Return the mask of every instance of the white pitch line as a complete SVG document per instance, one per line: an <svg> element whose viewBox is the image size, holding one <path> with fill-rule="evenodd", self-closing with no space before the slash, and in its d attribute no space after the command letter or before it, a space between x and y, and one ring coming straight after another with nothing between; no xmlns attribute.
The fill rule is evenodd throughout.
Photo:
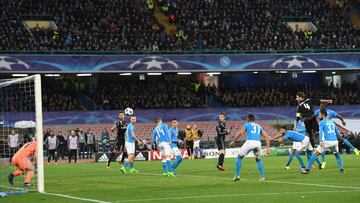
<svg viewBox="0 0 360 203"><path fill-rule="evenodd" d="M331 188L350 189L360 190L360 187L350 186L329 185L323 184L316 184L312 183L296 182L279 181L273 180L266 180L265 183L267 182L272 183L285 184L296 185L309 186L322 187ZM179 177L184 176L189 177L202 178L211 179L215 179L232 180L229 178L219 177L203 176L181 174ZM144 173L140 173L138 174L148 175L152 175L159 176L162 174ZM241 179L240 182L243 181L254 182L258 182L257 180L253 180Z"/></svg>
<svg viewBox="0 0 360 203"><path fill-rule="evenodd" d="M39 193L42 194L54 196L57 196L66 198L78 200L90 202L103 203L111 203L109 202L100 200L85 198L78 197L74 196L67 195L55 193L42 192L44 193Z"/></svg>
<svg viewBox="0 0 360 203"><path fill-rule="evenodd" d="M259 196L278 195L282 195L303 194L307 194L328 193L332 193L337 192L335 193L346 192L360 192L360 190L332 190L330 191L306 191L300 192L302 191L293 192L289 192L269 193L257 193L237 194L232 194L224 195L226 194L216 195L211 195L195 196L191 196L171 197L156 198L142 199L135 199L125 200L115 201L112 203L132 202L140 202L155 201L174 200L195 199L209 198L228 197L234 197Z"/></svg>
<svg viewBox="0 0 360 203"><path fill-rule="evenodd" d="M33 190L29 190L22 188L15 187L9 186L0 186L2 188L13 189L25 191L33 192Z"/></svg>

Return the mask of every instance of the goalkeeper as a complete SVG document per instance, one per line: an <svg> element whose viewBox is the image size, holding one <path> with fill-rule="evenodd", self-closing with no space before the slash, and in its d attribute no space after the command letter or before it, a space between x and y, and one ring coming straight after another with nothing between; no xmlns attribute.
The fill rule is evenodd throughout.
<svg viewBox="0 0 360 203"><path fill-rule="evenodd" d="M31 181L32 177L33 177L35 172L36 158L37 148L37 144L36 140L33 140L33 141L25 143L16 153L13 157L12 161L12 165L18 168L13 172L8 175L8 180L11 185L13 185L13 180L15 176L19 176L24 174L25 172L26 174L25 181L23 185L25 187L27 187L32 186ZM33 163L29 160L33 157Z"/></svg>

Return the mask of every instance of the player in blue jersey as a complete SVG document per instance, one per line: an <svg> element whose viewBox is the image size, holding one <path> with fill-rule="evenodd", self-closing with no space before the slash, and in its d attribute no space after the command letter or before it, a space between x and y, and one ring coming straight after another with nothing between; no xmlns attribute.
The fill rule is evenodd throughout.
<svg viewBox="0 0 360 203"><path fill-rule="evenodd" d="M339 133L339 132L334 121L333 120L328 118L328 115L326 110L322 110L319 116L322 120L320 123L319 127L319 131L320 145L316 148L315 152L312 156L305 171L302 171L302 173L307 174L310 172L310 169L313 163L317 157L319 155L324 151L328 149L332 149L334 152L335 157L341 173L343 173L344 172L342 159L341 158L339 154L338 142L337 137Z"/></svg>
<svg viewBox="0 0 360 203"><path fill-rule="evenodd" d="M128 156L124 163L124 165L120 168L121 172L126 173L126 169L130 164L130 173L136 173L138 172L134 167L135 146L135 141L139 144L141 144L143 142L137 138L135 133L136 131L136 126L135 128L136 120L136 116L134 115L132 115L130 119L130 123L127 127L126 133L126 139L125 146Z"/></svg>
<svg viewBox="0 0 360 203"><path fill-rule="evenodd" d="M171 152L172 154L175 158L174 162L172 164L172 168L175 175L176 175L175 169L177 168L182 161L182 156L178 148L178 144L182 144L184 142L181 140L179 140L178 135L179 134L178 123L177 119L173 118L175 119L172 119L172 126L169 130L170 137L171 143Z"/></svg>
<svg viewBox="0 0 360 203"><path fill-rule="evenodd" d="M240 149L236 161L236 172L233 181L237 181L240 180L240 171L242 164L242 160L249 152L253 151L256 159L256 161L260 175L259 181L265 181L265 178L263 164L260 158L261 150L261 143L260 138L261 136L265 137L266 143L266 149L265 151L268 155L270 151L270 138L267 132L259 125L255 121L255 117L252 113L247 116L247 122L236 135L233 140L230 144L231 148L235 146L237 140L242 136L246 134L247 135L247 139Z"/></svg>
<svg viewBox="0 0 360 203"><path fill-rule="evenodd" d="M158 146L162 158L162 162L163 174L165 176L173 177L176 175L174 175L171 163L171 147L170 149L171 142L169 134L169 130L166 124L161 121L163 120L159 117L155 119L155 121L157 126L154 128L153 135L153 142L155 146Z"/></svg>
<svg viewBox="0 0 360 203"><path fill-rule="evenodd" d="M301 142L299 142L293 141L293 145L290 153L288 161L285 167L285 169L289 170L290 168L289 164L290 165L294 157L294 156L298 158L296 154L297 150L298 149L302 146ZM307 136L307 134L304 122L301 120L299 120L295 129L295 131L304 135ZM311 149L311 151L307 150L309 151L306 151L307 158L308 162L313 152ZM316 159L317 162L319 166L319 169L321 169L321 164L319 160L320 159ZM301 164L300 161L299 163ZM301 155L301 152L300 153Z"/></svg>
<svg viewBox="0 0 360 203"><path fill-rule="evenodd" d="M284 126L279 129L280 135L276 136L273 138L271 139L273 140L281 142L285 140L290 140L298 143L296 147L295 157L297 158L300 164L303 171L305 170L305 166L302 157L301 159L301 154L303 150L306 150L308 154L312 154L313 148L310 142L310 138L301 133L295 131L289 130L287 130L285 126Z"/></svg>
<svg viewBox="0 0 360 203"><path fill-rule="evenodd" d="M327 109L327 103L323 103L320 105L320 109L317 109L314 114L317 117L319 117L320 111L325 110L326 110L329 119L339 118L337 119L341 120L343 126L347 125L346 124L342 116L340 115L336 112L330 109ZM352 145L347 139L341 136L338 136L338 140L347 146L352 150L353 150L356 155L359 155L359 150ZM321 155L322 157L322 164L321 168L326 168L326 154L324 150Z"/></svg>

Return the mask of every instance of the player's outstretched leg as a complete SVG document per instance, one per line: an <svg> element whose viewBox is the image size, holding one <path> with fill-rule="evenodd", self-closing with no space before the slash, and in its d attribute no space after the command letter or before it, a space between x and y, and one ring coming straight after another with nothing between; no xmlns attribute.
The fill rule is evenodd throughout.
<svg viewBox="0 0 360 203"><path fill-rule="evenodd" d="M294 157L294 153L296 153L292 150L289 156L288 161L285 167L285 169L289 170L290 169L289 165L290 165Z"/></svg>
<svg viewBox="0 0 360 203"><path fill-rule="evenodd" d="M352 151L353 150L356 155L359 155L359 150L352 145L347 139L343 138L343 139L342 143L349 147Z"/></svg>
<svg viewBox="0 0 360 203"><path fill-rule="evenodd" d="M174 172L175 170L179 165L182 161L182 156L181 155L177 155L172 165L172 168Z"/></svg>
<svg viewBox="0 0 360 203"><path fill-rule="evenodd" d="M224 150L220 150L220 154L218 160L217 168L222 171L226 170L225 169L223 166L225 156L225 152Z"/></svg>
<svg viewBox="0 0 360 203"><path fill-rule="evenodd" d="M167 176L168 172L167 169L167 164L165 159L163 159L162 162L163 176Z"/></svg>
<svg viewBox="0 0 360 203"><path fill-rule="evenodd" d="M313 151L308 151L306 152L307 156L307 161L309 162L312 155L313 155ZM316 157L315 161L317 162L319 169L322 169L322 165L318 157Z"/></svg>
<svg viewBox="0 0 360 203"><path fill-rule="evenodd" d="M321 168L324 169L326 168L326 153L324 150L321 154L322 158Z"/></svg>
<svg viewBox="0 0 360 203"><path fill-rule="evenodd" d="M296 153L295 151L295 155L298 160L300 164L302 169L305 169L305 166L302 158L299 152L297 151Z"/></svg>
<svg viewBox="0 0 360 203"><path fill-rule="evenodd" d="M115 155L115 152L111 152L110 156L107 163L107 168L110 168L110 165Z"/></svg>
<svg viewBox="0 0 360 203"><path fill-rule="evenodd" d="M308 163L306 170L301 171L301 173L305 174L309 174L311 168L313 164L317 158L318 154L316 153L317 152L313 153Z"/></svg>
<svg viewBox="0 0 360 203"><path fill-rule="evenodd" d="M127 152L125 151L124 151L120 162L122 163L120 164L124 164L125 157L126 159L128 156Z"/></svg>
<svg viewBox="0 0 360 203"><path fill-rule="evenodd" d="M260 175L259 181L265 181L265 177L264 172L263 164L260 158L258 157L256 157L256 161Z"/></svg>
<svg viewBox="0 0 360 203"><path fill-rule="evenodd" d="M11 172L8 176L8 180L11 185L13 185L13 181L14 177L22 175L22 174L25 172L19 169L18 169L12 173Z"/></svg>
<svg viewBox="0 0 360 203"><path fill-rule="evenodd" d="M336 160L341 173L344 173L343 164L341 156L337 153L335 153Z"/></svg>
<svg viewBox="0 0 360 203"><path fill-rule="evenodd" d="M242 157L238 156L237 155L236 162L235 175L233 179L233 181L237 181L240 180L240 172L242 164Z"/></svg>

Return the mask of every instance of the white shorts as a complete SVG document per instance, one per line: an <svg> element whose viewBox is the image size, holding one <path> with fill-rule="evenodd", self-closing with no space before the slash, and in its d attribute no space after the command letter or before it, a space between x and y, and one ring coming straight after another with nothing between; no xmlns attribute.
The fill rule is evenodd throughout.
<svg viewBox="0 0 360 203"><path fill-rule="evenodd" d="M301 146L301 142L295 142L294 140L293 144L292 149L296 149L295 150L299 148Z"/></svg>
<svg viewBox="0 0 360 203"><path fill-rule="evenodd" d="M301 146L301 151L305 150L308 151L313 151L313 148L310 142L309 136L308 138L307 135L301 143L300 141L300 146L296 149L299 150Z"/></svg>
<svg viewBox="0 0 360 203"><path fill-rule="evenodd" d="M125 147L128 154L135 154L135 143L125 142Z"/></svg>
<svg viewBox="0 0 360 203"><path fill-rule="evenodd" d="M181 153L179 149L177 148L179 147L172 147L171 150L171 154L175 157L177 157L179 154L181 157Z"/></svg>
<svg viewBox="0 0 360 203"><path fill-rule="evenodd" d="M339 153L338 143L337 139L336 141L325 141L324 147L323 148L320 144L316 149L319 153L321 153L326 150L328 149L333 150L337 153Z"/></svg>
<svg viewBox="0 0 360 203"><path fill-rule="evenodd" d="M242 157L246 156L249 152L253 151L255 156L260 156L261 152L261 142L259 141L251 140L247 140L242 146L239 151L238 155Z"/></svg>
<svg viewBox="0 0 360 203"><path fill-rule="evenodd" d="M159 144L160 154L161 156L166 155L164 156L169 156L171 155L171 151L172 151L168 142L162 142Z"/></svg>
<svg viewBox="0 0 360 203"><path fill-rule="evenodd" d="M193 149L198 148L200 148L200 140L196 140L198 141L194 141L193 145Z"/></svg>

